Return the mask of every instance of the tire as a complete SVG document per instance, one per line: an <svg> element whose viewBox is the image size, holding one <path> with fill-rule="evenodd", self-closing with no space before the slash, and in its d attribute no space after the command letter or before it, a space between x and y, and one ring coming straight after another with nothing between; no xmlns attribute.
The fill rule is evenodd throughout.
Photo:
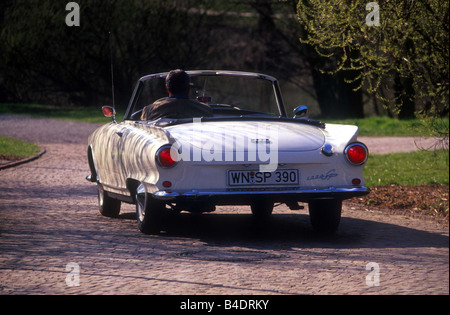
<svg viewBox="0 0 450 315"><path fill-rule="evenodd" d="M110 217L114 217L112 218L118 217L119 213L120 213L121 201L110 197L107 194L104 190L102 185L98 183L97 185L98 191L98 197L99 211L103 216Z"/></svg>
<svg viewBox="0 0 450 315"><path fill-rule="evenodd" d="M323 200L314 200L309 203L309 209L310 219L313 229L317 232L324 235L331 235L336 232L340 222L341 217L342 205L342 200L330 199L325 199Z"/></svg>
<svg viewBox="0 0 450 315"><path fill-rule="evenodd" d="M137 219L138 227L141 232L145 234L156 234L160 233L162 224L162 218L164 214L165 210L165 204L162 202L153 198L150 194L146 193L145 188L140 184L137 189L135 194L136 206L136 215Z"/></svg>
<svg viewBox="0 0 450 315"><path fill-rule="evenodd" d="M257 199L252 202L250 206L251 207L251 211L254 217L258 219L265 219L269 218L273 211L274 205L274 203L270 201L263 199Z"/></svg>

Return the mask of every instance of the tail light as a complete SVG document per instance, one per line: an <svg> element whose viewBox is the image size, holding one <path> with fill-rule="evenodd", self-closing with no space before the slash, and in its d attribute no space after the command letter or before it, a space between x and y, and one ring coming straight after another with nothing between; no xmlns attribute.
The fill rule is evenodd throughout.
<svg viewBox="0 0 450 315"><path fill-rule="evenodd" d="M350 163L356 165L360 165L364 164L367 160L368 156L368 150L366 146L364 144L360 143L353 143L349 145L348 145L345 150L344 152L346 156L346 157Z"/></svg>
<svg viewBox="0 0 450 315"><path fill-rule="evenodd" d="M211 103L212 99L210 96L197 96L197 100L200 102L207 103Z"/></svg>
<svg viewBox="0 0 450 315"><path fill-rule="evenodd" d="M179 157L177 151L169 145L167 145L162 147L157 151L156 156L156 160L160 166L164 167L165 168L169 168L175 166L179 159Z"/></svg>

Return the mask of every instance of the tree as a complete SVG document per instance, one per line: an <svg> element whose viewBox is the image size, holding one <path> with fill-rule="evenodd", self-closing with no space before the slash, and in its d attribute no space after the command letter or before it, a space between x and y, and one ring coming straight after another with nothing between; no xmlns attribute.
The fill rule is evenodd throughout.
<svg viewBox="0 0 450 315"><path fill-rule="evenodd" d="M0 97L2 100L27 101L62 104L100 105L111 97L111 55L114 62L114 78L118 105L126 105L136 81L141 75L178 68L190 67L195 68L210 56L210 29L206 27L206 16L202 10L192 15L189 9L208 2L205 0L176 1L158 0L105 0L77 1L80 8L80 26L68 27L64 19L70 12L65 10L68 1L58 0L10 0L0 6L3 11L0 14L0 90L6 93Z"/></svg>
<svg viewBox="0 0 450 315"><path fill-rule="evenodd" d="M246 12L247 22L240 30L230 32L232 25L226 25L226 34L227 38L222 41L228 46L223 50L229 53L239 54L240 58L232 60L234 67L239 66L250 71L261 71L272 73L280 79L293 83L306 94L317 100L321 112L321 116L338 118L363 117L363 109L362 94L360 90L354 92L351 84L345 84L344 79L348 74L329 75L320 73L319 65L328 63L327 59L317 54L311 46L305 45L299 45L298 38L304 31L302 26L296 20L297 0L241 0L239 1L227 1L227 6L236 12ZM230 41L230 33L240 34ZM295 104L286 104L293 108ZM244 16L238 20L242 23ZM234 44L236 52L230 43Z"/></svg>
<svg viewBox="0 0 450 315"><path fill-rule="evenodd" d="M396 1L382 0L378 2L380 18L378 26L366 22L366 17L373 12L373 3L366 8L369 2L365 0L344 1L300 0L297 6L298 18L306 33L300 38L301 42L314 48L319 55L329 60L332 67L322 69L323 73L332 74L347 73L345 81L355 85L354 90L363 89L376 95L391 110L401 117L415 115L437 116L448 115L449 87L449 2L445 0L402 0ZM413 108L414 104L418 104L418 108Z"/></svg>

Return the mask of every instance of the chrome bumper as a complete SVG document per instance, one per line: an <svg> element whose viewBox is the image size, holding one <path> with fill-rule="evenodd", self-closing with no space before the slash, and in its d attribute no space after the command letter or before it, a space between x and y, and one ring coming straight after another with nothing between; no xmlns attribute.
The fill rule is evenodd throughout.
<svg viewBox="0 0 450 315"><path fill-rule="evenodd" d="M347 199L368 194L371 190L367 187L361 186L363 187L341 188L330 187L325 189L286 190L244 190L222 191L200 191L194 190L187 192L180 193L176 192L158 191L153 193L153 198L164 201L175 201L178 199L213 198L216 199L241 197L246 198L254 198L258 196L262 196L275 199L298 199L298 201L306 201L312 199L330 198Z"/></svg>

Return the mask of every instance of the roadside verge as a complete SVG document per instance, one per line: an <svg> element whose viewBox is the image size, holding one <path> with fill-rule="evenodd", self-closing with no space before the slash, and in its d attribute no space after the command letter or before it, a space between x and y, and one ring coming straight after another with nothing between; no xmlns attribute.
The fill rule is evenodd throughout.
<svg viewBox="0 0 450 315"><path fill-rule="evenodd" d="M44 149L40 149L42 150L38 153L30 157L25 158L20 160L8 162L3 164L0 164L0 170L2 170L13 167L30 162L35 160L39 158L46 153L46 150Z"/></svg>

